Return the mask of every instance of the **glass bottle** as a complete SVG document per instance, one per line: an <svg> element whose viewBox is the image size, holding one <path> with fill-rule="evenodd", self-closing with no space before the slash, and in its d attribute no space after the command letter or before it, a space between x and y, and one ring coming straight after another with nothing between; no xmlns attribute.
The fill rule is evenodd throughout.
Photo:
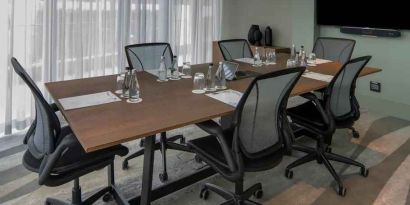
<svg viewBox="0 0 410 205"><path fill-rule="evenodd" d="M136 70L132 70L129 82L129 99L126 101L129 103L138 103L142 101L142 100L140 97L140 89L137 77L137 72Z"/></svg>
<svg viewBox="0 0 410 205"><path fill-rule="evenodd" d="M211 92L216 90L215 87L215 77L212 72L213 65L211 62L208 67L208 69L206 79L206 85L205 89L206 91L210 91Z"/></svg>
<svg viewBox="0 0 410 205"><path fill-rule="evenodd" d="M223 69L223 63L221 62L219 62L219 66L217 71L215 75L215 88L218 89L225 89L227 88L226 85L225 73Z"/></svg>
<svg viewBox="0 0 410 205"><path fill-rule="evenodd" d="M129 68L127 68L125 74L124 73L124 78L122 86L122 92L121 97L125 98L129 98L129 88L130 82L132 75L131 69Z"/></svg>
<svg viewBox="0 0 410 205"><path fill-rule="evenodd" d="M160 65L158 71L158 77L157 81L160 82L166 82L167 80L167 71L165 63L165 56L161 56L161 60Z"/></svg>
<svg viewBox="0 0 410 205"><path fill-rule="evenodd" d="M296 58L297 54L295 45L293 43L292 47L290 59L296 60Z"/></svg>
<svg viewBox="0 0 410 205"><path fill-rule="evenodd" d="M258 47L255 48L254 61L254 65L252 65L256 67L260 66L261 62L260 63L261 59L261 58Z"/></svg>
<svg viewBox="0 0 410 205"><path fill-rule="evenodd" d="M174 55L173 60L172 66L170 70L171 70L171 75L170 79L173 80L178 80L182 79L180 78L178 63L178 59L176 55L175 57Z"/></svg>

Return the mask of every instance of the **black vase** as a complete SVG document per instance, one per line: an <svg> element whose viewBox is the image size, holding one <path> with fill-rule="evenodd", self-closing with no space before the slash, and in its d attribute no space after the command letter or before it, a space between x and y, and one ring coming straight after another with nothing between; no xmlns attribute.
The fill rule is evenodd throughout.
<svg viewBox="0 0 410 205"><path fill-rule="evenodd" d="M272 46L273 44L272 29L268 26L265 30L265 46Z"/></svg>
<svg viewBox="0 0 410 205"><path fill-rule="evenodd" d="M256 30L260 30L259 25L252 25L249 30L248 35L248 40L250 44L254 45L256 43L255 36L254 34Z"/></svg>
<svg viewBox="0 0 410 205"><path fill-rule="evenodd" d="M262 36L263 36L261 31L259 29L258 27L258 29L254 31L254 34L255 44L253 45L257 46L261 46L262 44L261 45Z"/></svg>

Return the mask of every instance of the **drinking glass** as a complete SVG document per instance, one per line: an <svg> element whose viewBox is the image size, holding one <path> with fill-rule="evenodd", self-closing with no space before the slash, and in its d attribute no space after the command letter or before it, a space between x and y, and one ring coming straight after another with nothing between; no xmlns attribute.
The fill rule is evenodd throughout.
<svg viewBox="0 0 410 205"><path fill-rule="evenodd" d="M316 66L316 54L315 53L311 53L308 58L307 63L311 66Z"/></svg>
<svg viewBox="0 0 410 205"><path fill-rule="evenodd" d="M192 93L198 94L202 94L205 93L205 77L203 73L195 73L193 83L193 88Z"/></svg>
<svg viewBox="0 0 410 205"><path fill-rule="evenodd" d="M287 68L295 67L296 65L296 61L292 59L288 59L287 62L286 67L287 65Z"/></svg>
<svg viewBox="0 0 410 205"><path fill-rule="evenodd" d="M123 92L123 85L125 77L125 73L121 73L117 76L116 83L116 89L115 93L121 95Z"/></svg>
<svg viewBox="0 0 410 205"><path fill-rule="evenodd" d="M192 73L191 68L190 62L184 62L183 65L182 69L182 73L181 78L187 79L188 78L192 78L191 71Z"/></svg>

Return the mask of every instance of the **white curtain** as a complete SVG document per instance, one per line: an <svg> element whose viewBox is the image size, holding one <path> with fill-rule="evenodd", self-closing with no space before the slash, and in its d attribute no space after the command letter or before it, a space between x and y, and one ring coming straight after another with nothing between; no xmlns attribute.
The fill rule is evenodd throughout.
<svg viewBox="0 0 410 205"><path fill-rule="evenodd" d="M175 53L179 56L180 62L202 63L211 61L212 40L219 39L221 11L221 0L0 0L0 135L9 134L26 128L31 122L35 112L31 95L21 80L15 75L10 63L10 58L14 56L20 61L30 75L45 94L44 83L47 82L113 74L125 67L124 46L128 44L151 42L170 42Z"/></svg>

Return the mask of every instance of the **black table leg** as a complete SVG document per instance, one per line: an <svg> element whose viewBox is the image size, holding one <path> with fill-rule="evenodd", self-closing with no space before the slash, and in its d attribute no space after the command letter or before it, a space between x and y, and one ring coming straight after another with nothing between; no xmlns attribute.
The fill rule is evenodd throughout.
<svg viewBox="0 0 410 205"><path fill-rule="evenodd" d="M155 148L155 142L156 136L155 135L147 137L146 136L144 143L144 157L143 174L142 181L141 200L141 204L143 205L147 205L151 204L152 181L153 175L154 154Z"/></svg>

